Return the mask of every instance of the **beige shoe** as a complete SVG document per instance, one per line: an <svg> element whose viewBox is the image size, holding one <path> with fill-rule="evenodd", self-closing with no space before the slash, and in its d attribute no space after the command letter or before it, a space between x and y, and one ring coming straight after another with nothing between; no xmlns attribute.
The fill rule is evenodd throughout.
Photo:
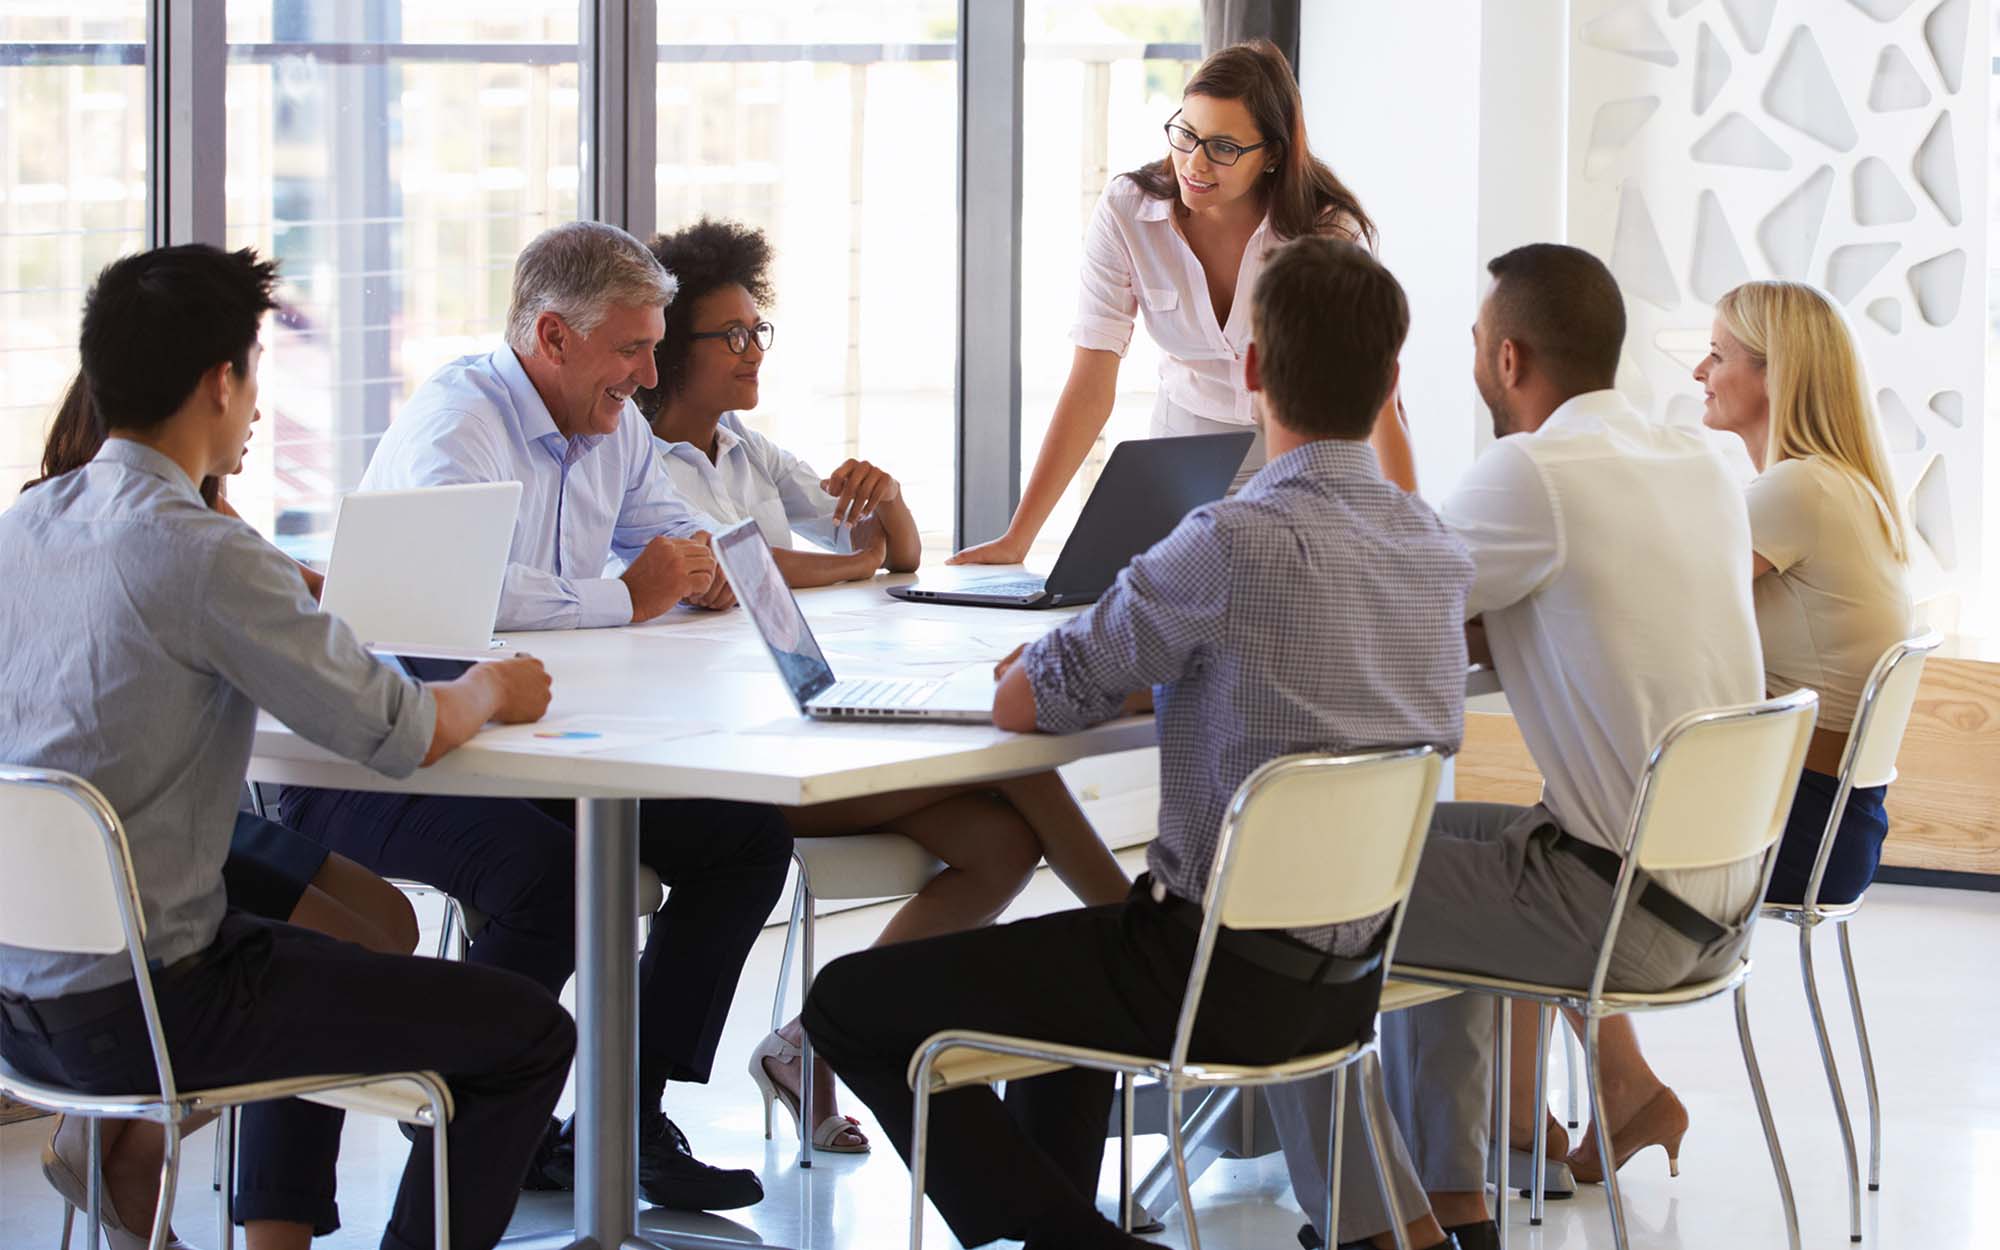
<svg viewBox="0 0 2000 1250"><path fill-rule="evenodd" d="M765 1139L771 1140L773 1127L772 1103L781 1103L791 1115L803 1138L804 1133L799 1095L776 1081L766 1066L766 1059L780 1066L801 1061L802 1051L776 1031L766 1036L750 1057L749 1072L763 1096ZM857 1154L870 1152L871 1146L854 1118L834 1113L816 1125L811 1136L815 1150L831 1153Z"/></svg>
<svg viewBox="0 0 2000 1250"><path fill-rule="evenodd" d="M50 1140L43 1148L41 1160L44 1177L66 1203L61 1247L68 1250L72 1226L78 1213L87 1214L89 1207L89 1188L85 1176L88 1164L86 1141L80 1157L61 1149L62 1134L67 1118L59 1115ZM112 1250L148 1250L151 1230L138 1234L126 1228L108 1194L101 1194L100 1218L104 1235ZM162 1250L198 1250L170 1232Z"/></svg>

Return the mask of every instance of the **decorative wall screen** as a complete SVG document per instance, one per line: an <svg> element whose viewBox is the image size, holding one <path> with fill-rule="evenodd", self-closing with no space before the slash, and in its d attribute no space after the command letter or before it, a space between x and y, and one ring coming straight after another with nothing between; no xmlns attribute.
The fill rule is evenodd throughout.
<svg viewBox="0 0 2000 1250"><path fill-rule="evenodd" d="M1702 398L1690 372L1707 349L1713 300L1741 281L1769 276L1808 281L1834 296L1854 327L1914 529L1912 585L1930 620L1951 629L1980 570L1983 476L1988 68L1988 0L1575 0L1571 16L1569 238L1608 260L1625 293L1630 328L1620 386L1660 421L1699 423Z"/></svg>

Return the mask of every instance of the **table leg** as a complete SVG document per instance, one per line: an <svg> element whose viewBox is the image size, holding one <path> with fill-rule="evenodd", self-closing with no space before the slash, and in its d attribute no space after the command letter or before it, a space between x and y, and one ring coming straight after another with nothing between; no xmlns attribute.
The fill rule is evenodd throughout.
<svg viewBox="0 0 2000 1250"><path fill-rule="evenodd" d="M632 908L636 885L639 806L637 799L579 799L577 803L577 1006L575 1216L577 1237L604 1250L620 1247L633 1238L636 1217L635 1176L637 1081L637 969Z"/></svg>

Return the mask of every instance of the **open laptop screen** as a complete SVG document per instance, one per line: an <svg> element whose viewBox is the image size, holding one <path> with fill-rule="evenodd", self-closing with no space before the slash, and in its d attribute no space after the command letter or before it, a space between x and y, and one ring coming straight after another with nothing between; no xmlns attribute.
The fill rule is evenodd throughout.
<svg viewBox="0 0 2000 1250"><path fill-rule="evenodd" d="M808 702L836 682L791 591L787 586L755 521L749 519L714 537L715 550L738 599L756 627L797 704L803 711Z"/></svg>

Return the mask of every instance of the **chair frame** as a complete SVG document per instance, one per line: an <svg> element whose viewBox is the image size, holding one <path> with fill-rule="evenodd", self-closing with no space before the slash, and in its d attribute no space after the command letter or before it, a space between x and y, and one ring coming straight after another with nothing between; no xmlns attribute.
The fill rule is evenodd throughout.
<svg viewBox="0 0 2000 1250"><path fill-rule="evenodd" d="M1609 1128L1605 1120L1599 1057L1599 1025L1607 1017L1689 1005L1733 993L1739 1042L1781 1196L1791 1250L1800 1250L1800 1235L1795 1198L1748 1025L1747 983L1754 964L1746 954L1723 976L1657 993L1629 994L1605 989L1618 933L1634 887L1660 767L1675 745L1691 733L1711 726L1783 715L1805 715L1790 768L1795 776L1801 766L1819 696L1811 690L1803 690L1757 703L1688 714L1670 725L1647 756L1623 839L1624 848L1595 967L1587 989L1403 965L1391 970L1396 979L1573 1010L1584 1018L1585 1071L1592 1123L1604 1169L1604 1184L1617 1250L1626 1250L1629 1244ZM1531 1224L1541 1222L1546 1161L1546 1114L1535 1116L1533 1189L1530 1212ZM1538 1022L1536 1105L1545 1108L1550 1015L1541 1009ZM1781 834L1765 847L1756 898L1761 900L1775 865ZM1743 939L1746 951L1760 908L1752 905L1746 918Z"/></svg>
<svg viewBox="0 0 2000 1250"><path fill-rule="evenodd" d="M339 1104L340 1093L406 1082L421 1090L426 1104L408 1123L441 1129L451 1120L451 1096L441 1076L423 1071L371 1074L342 1074L280 1079L190 1091L181 1089L175 1079L144 949L145 925L122 820L102 794L85 779L58 770L0 765L0 787L19 787L58 792L82 809L100 835L151 1049L160 1092L156 1095L92 1095L30 1079L0 1062L0 1093L49 1111L89 1118L88 1234L91 1248L102 1244L101 1119L141 1119L162 1125L165 1149L150 1249L162 1250L172 1218L185 1121L208 1112L231 1112L246 1104L301 1097ZM433 1134L434 1232L437 1246L449 1246L448 1132ZM225 1238L232 1236L227 1188L220 1204ZM66 1250L75 1211L66 1205L63 1241Z"/></svg>
<svg viewBox="0 0 2000 1250"><path fill-rule="evenodd" d="M1385 978L1406 911L1409 893L1442 770L1442 758L1430 746L1341 755L1292 755L1266 762L1239 786L1223 822L1205 896L1204 912L1169 1056L1167 1060L966 1030L947 1030L931 1035L911 1058L910 1077L914 1102L909 1250L921 1250L931 1097L939 1085L934 1068L946 1051L969 1050L1059 1067L1078 1067L1119 1074L1121 1101L1121 1228L1132 1231L1133 1081L1151 1077L1168 1090L1168 1143L1190 1250L1200 1250L1200 1241L1185 1156L1183 1098L1191 1090L1272 1085L1332 1075L1332 1114L1324 1224L1331 1238L1338 1226L1339 1187L1347 1072L1354 1067L1360 1080L1361 1109L1380 1197L1390 1215L1397 1250L1408 1250L1402 1212L1383 1165L1387 1147L1378 1115L1381 1081L1377 1034L1339 1049L1272 1065L1203 1065L1189 1061L1193 1032L1221 926L1219 901L1228 896L1245 817L1261 793L1279 779L1298 773L1422 761L1427 778L1405 864L1406 881L1386 926L1379 977Z"/></svg>
<svg viewBox="0 0 2000 1250"><path fill-rule="evenodd" d="M1854 783L1853 772L1859 750L1877 728L1876 714L1882 690L1904 662L1922 663L1942 645L1943 637L1931 629L1892 645L1877 662L1863 688L1840 764L1838 786L1802 902L1763 903L1760 915L1798 928L1801 973L1814 1031L1842 1137L1849 1193L1850 1242L1862 1241L1861 1193L1857 1145L1817 983L1812 943L1816 928L1823 924L1836 925L1845 980L1864 1077L1870 1126L1868 1192L1879 1192L1882 1143L1877 1082L1854 963L1848 925L1863 904L1865 893L1845 904L1822 904L1818 898Z"/></svg>

